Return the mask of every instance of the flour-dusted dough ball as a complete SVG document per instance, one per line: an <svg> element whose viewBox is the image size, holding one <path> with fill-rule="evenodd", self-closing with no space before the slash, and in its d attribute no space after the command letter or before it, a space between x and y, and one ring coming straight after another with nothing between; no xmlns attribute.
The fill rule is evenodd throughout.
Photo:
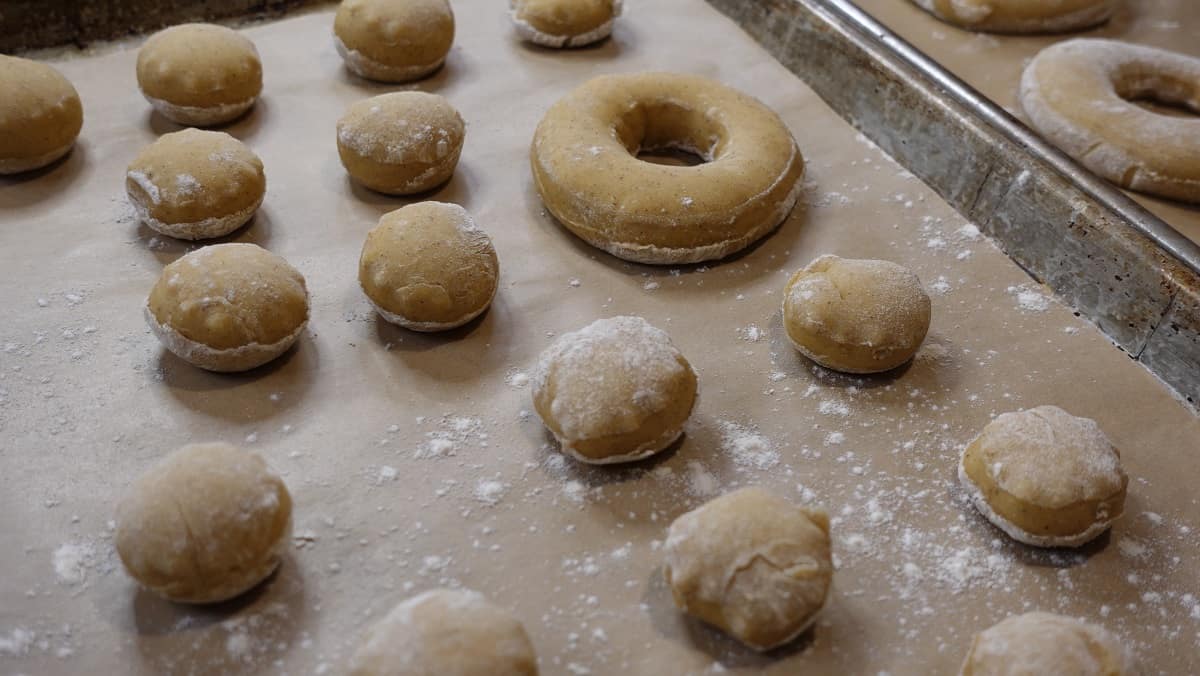
<svg viewBox="0 0 1200 676"><path fill-rule="evenodd" d="M602 40L611 34L614 20L621 14L622 0L510 0L511 16L518 33L524 39L539 45L556 48L584 46Z"/></svg>
<svg viewBox="0 0 1200 676"><path fill-rule="evenodd" d="M349 70L364 78L385 82L406 82L422 78L437 70L443 63L452 45L455 33L454 15L447 0L343 0L335 17L334 30L335 45Z"/></svg>
<svg viewBox="0 0 1200 676"><path fill-rule="evenodd" d="M595 465L641 460L663 450L679 438L697 397L696 373L665 332L652 326L640 317L620 316L598 320L582 329L562 335L541 356L533 386L533 404L542 421L560 443L564 452L581 461Z"/></svg>
<svg viewBox="0 0 1200 676"><path fill-rule="evenodd" d="M43 167L66 155L73 146L82 126L83 114L79 96L70 82L51 66L23 58L0 55L0 174L13 174Z"/></svg>
<svg viewBox="0 0 1200 676"><path fill-rule="evenodd" d="M466 590L437 589L420 594L401 603L368 630L361 646L351 660L349 676L536 676L538 672L536 654L522 624L508 612L487 601L481 593Z"/></svg>
<svg viewBox="0 0 1200 676"><path fill-rule="evenodd" d="M1132 654L1115 636L1102 627L1073 618L1044 612L1032 612L1010 617L976 635L960 671L960 676L1133 676L1136 672Z"/></svg>
<svg viewBox="0 0 1200 676"><path fill-rule="evenodd" d="M965 448L959 463L959 479L974 504L986 518L1017 541L1040 547L1078 547L1100 535L1123 513L1128 478L1121 466L1119 453L1093 420L1074 416L1055 406L1040 406L1029 410L999 415Z"/></svg>
<svg viewBox="0 0 1200 676"><path fill-rule="evenodd" d="M268 468L261 456L221 443L187 445L164 459L136 480L117 508L115 545L127 572L145 588L169 600L190 603L220 602L239 595L260 583L277 568L290 541L292 502L284 482Z"/></svg>
<svg viewBox="0 0 1200 676"><path fill-rule="evenodd" d="M219 237L234 231L249 221L262 203L267 186L262 161L241 142L224 132L186 129L164 135L143 150L131 163L126 173L126 192L140 219L157 232L180 239L195 240Z"/></svg>
<svg viewBox="0 0 1200 676"><path fill-rule="evenodd" d="M438 95L415 91L386 94L358 102L350 107L337 124L337 139L340 158L348 173L356 180L369 188L386 194L405 195L428 191L449 180L457 166L465 138L465 124L458 112L445 98Z"/></svg>
<svg viewBox="0 0 1200 676"><path fill-rule="evenodd" d="M811 627L829 594L833 573L828 517L823 511L801 508L763 489L751 487L725 494L674 520L666 541L664 574L678 608L722 630L753 649L764 651L787 643Z"/></svg>
<svg viewBox="0 0 1200 676"><path fill-rule="evenodd" d="M308 295L304 277L283 259L253 244L230 243L204 247L182 257L164 268L147 301L145 315L150 328L169 351L198 367L219 372L235 372L249 370L275 359L290 348L307 324L309 313Z"/></svg>
<svg viewBox="0 0 1200 676"><path fill-rule="evenodd" d="M158 112L170 120L182 125L211 126L234 120L242 115L253 106L262 89L262 68L258 53L252 42L232 29L212 24L182 24L165 29L151 36L139 51L137 62L137 80L142 93Z"/></svg>
<svg viewBox="0 0 1200 676"><path fill-rule="evenodd" d="M926 336L931 320L931 302L916 275L904 267L887 261L843 259L832 255L823 255L793 275L784 291L783 320L788 338L801 353L824 367L848 373L876 373L891 370L909 361L915 354Z"/></svg>
<svg viewBox="0 0 1200 676"><path fill-rule="evenodd" d="M497 290L499 269L496 253L488 235L476 226L469 213L459 205L436 202L420 202L385 214L374 229L369 232L361 254L359 269L359 283L375 309L389 322L417 331L442 331L465 325L488 308Z"/></svg>

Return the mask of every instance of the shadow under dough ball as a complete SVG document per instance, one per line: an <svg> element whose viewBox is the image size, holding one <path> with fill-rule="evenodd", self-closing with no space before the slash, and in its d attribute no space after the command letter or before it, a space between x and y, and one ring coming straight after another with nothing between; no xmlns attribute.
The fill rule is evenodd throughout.
<svg viewBox="0 0 1200 676"><path fill-rule="evenodd" d="M441 67L453 43L455 32L455 20L450 4L445 0L344 0L339 7L334 22L335 46L350 71L363 78L384 82L401 83L423 78Z"/></svg>
<svg viewBox="0 0 1200 676"><path fill-rule="evenodd" d="M0 174L15 174L44 167L66 155L74 145L83 124L83 113L80 99L73 85L53 67L29 59L0 55L0 160Z"/></svg>
<svg viewBox="0 0 1200 676"><path fill-rule="evenodd" d="M211 126L231 121L241 116L253 106L262 89L262 66L256 49L251 41L232 29L217 25L194 23L174 26L160 31L149 38L139 51L136 66L139 88L155 110L171 121L187 126Z"/></svg>
<svg viewBox="0 0 1200 676"><path fill-rule="evenodd" d="M525 40L545 47L558 48L581 47L607 38L611 33L615 19L621 14L622 0L511 0L511 17L518 33Z"/></svg>
<svg viewBox="0 0 1200 676"><path fill-rule="evenodd" d="M1132 676L1137 673L1132 652L1114 635L1104 628L1075 618L1043 612L1032 612L1010 617L976 635L960 670L960 676L1016 676L1039 675L1107 676Z"/></svg>

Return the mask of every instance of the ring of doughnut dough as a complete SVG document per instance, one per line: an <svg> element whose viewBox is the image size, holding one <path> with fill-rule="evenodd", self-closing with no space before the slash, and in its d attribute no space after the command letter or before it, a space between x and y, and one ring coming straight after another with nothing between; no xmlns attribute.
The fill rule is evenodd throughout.
<svg viewBox="0 0 1200 676"><path fill-rule="evenodd" d="M614 0L611 17L600 25L580 33L570 34L555 34L539 28L529 21L518 16L520 0L511 0L510 5L510 14L518 35L525 40L538 45L551 48L566 48L581 47L601 41L611 35L615 19L621 15L623 7L623 0Z"/></svg>
<svg viewBox="0 0 1200 676"><path fill-rule="evenodd" d="M1093 27L1109 20L1117 7L1117 0L1059 0L1053 3L1042 0L912 0L920 7L941 20L965 29L980 32L1027 34L1068 32Z"/></svg>
<svg viewBox="0 0 1200 676"><path fill-rule="evenodd" d="M1200 202L1200 118L1171 117L1143 109L1129 100L1148 97L1160 102L1180 104L1200 114L1200 59L1173 52L1110 40L1076 39L1056 44L1040 52L1026 67L1020 84L1020 102L1033 127L1059 148L1096 173L1124 188L1190 202Z"/></svg>
<svg viewBox="0 0 1200 676"><path fill-rule="evenodd" d="M588 243L626 260L655 264L693 263L723 258L746 247L775 229L788 215L798 199L805 161L783 121L761 102L714 81L697 76L669 73L603 75L588 81L552 106L537 128L530 153L534 183L548 210L568 229ZM638 160L637 152L666 148L684 150L704 158L708 163L690 167L664 166Z"/></svg>
<svg viewBox="0 0 1200 676"><path fill-rule="evenodd" d="M271 344L252 343L234 348L216 349L188 338L173 328L157 320L147 304L143 309L145 318L154 335L174 354L197 367L210 371L224 373L233 373L246 371L271 361L290 349L307 326L307 321L298 326L292 333Z"/></svg>

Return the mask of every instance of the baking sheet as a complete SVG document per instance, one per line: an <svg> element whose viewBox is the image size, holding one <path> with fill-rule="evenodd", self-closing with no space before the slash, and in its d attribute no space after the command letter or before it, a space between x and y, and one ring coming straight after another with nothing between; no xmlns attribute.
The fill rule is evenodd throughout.
<svg viewBox="0 0 1200 676"><path fill-rule="evenodd" d="M140 306L162 266L194 247L162 238L135 223L123 196L123 169L142 146L175 127L152 115L136 90L131 49L58 63L80 90L87 116L81 145L63 164L28 179L0 182L0 296L10 311L0 329L0 565L0 674L339 673L363 628L402 598L440 584L481 589L525 621L547 674L953 673L972 634L1012 613L1036 608L1096 618L1132 643L1148 673L1188 673L1200 670L1200 510L1194 490L1200 423L1150 375L1054 300L935 195L866 142L733 24L697 0L657 0L631 4L611 40L591 49L555 53L521 45L495 3L458 1L458 37L445 69L418 87L446 95L469 121L463 160L452 182L428 197L463 204L495 238L503 279L494 307L476 323L445 336L419 336L378 322L356 284L356 263L364 235L381 214L409 202L360 190L348 181L337 159L333 126L347 104L391 89L346 76L328 39L332 12L322 11L245 29L263 55L267 90L252 114L228 129L258 152L266 164L269 196L255 221L230 240L258 242L285 257L306 275L314 302L311 329L289 356L250 375L224 376L199 371L164 353L141 321ZM590 74L668 68L712 76L759 97L783 115L809 161L806 201L766 242L722 264L662 269L628 264L583 245L545 215L528 177L527 150L534 126L551 103ZM172 606L138 590L119 568L111 543L113 505L131 478L184 442L214 439L243 444L263 454L285 476L295 500L295 546L278 576L246 598L211 610ZM838 573L829 606L815 629L792 646L761 657L675 612L660 576L661 542L670 520L722 491L755 483L831 511ZM684 441L666 455L634 467L584 468L558 455L530 408L527 378L553 336L615 314L639 314L667 330L700 373L701 397ZM1013 545L973 513L954 484L958 450L996 413L1046 403L1097 419L1122 451L1132 479L1127 514L1111 534L1081 552L1041 552ZM847 378L813 367L786 345L779 319L780 290L791 272L822 253L887 258L913 267L932 292L934 316L930 337L913 365L887 377Z"/></svg>
<svg viewBox="0 0 1200 676"><path fill-rule="evenodd" d="M1029 60L1048 45L1075 37L1107 38L1151 46L1200 57L1200 13L1192 0L1125 0L1109 23L1090 30L1058 35L1025 36L972 33L936 19L908 0L854 0L860 7L957 76L1022 120L1018 92L1020 76ZM1180 202L1127 191L1130 196L1191 240L1200 243L1200 207Z"/></svg>

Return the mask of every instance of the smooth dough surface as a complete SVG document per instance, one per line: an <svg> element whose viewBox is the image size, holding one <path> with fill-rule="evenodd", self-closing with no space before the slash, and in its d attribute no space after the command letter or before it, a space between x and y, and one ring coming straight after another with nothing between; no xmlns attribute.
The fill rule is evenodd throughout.
<svg viewBox="0 0 1200 676"><path fill-rule="evenodd" d="M465 137L465 124L459 113L443 96L416 91L385 94L354 103L337 124L337 139L339 155L345 168L354 179L371 189L387 194L406 195L428 191L448 181L454 172L460 157Z"/></svg>
<svg viewBox="0 0 1200 676"><path fill-rule="evenodd" d="M1077 39L1056 44L1040 52L1025 68L1020 85L1020 104L1033 127L1053 144L1096 173L1122 187L1187 202L1200 203L1200 116L1200 58L1117 41L1096 39ZM1196 114L1188 117L1163 114L1137 106L1133 101L1144 99L1184 107Z"/></svg>
<svg viewBox="0 0 1200 676"><path fill-rule="evenodd" d="M1119 453L1092 419L1076 417L1055 406L1040 406L1029 410L999 415L965 448L959 463L959 479L977 508L995 525L1020 542L1041 547L1080 546L1100 535L1123 513L1128 478L1121 467Z"/></svg>
<svg viewBox="0 0 1200 676"><path fill-rule="evenodd" d="M419 595L401 603L368 630L360 647L351 659L349 676L536 676L538 672L536 654L522 624L508 612L490 603L478 591L437 589Z"/></svg>
<svg viewBox="0 0 1200 676"><path fill-rule="evenodd" d="M455 20L450 4L445 0L344 0L339 7L334 22L334 42L348 69L364 78L386 82L405 82L423 78L441 67L453 43L455 32Z"/></svg>
<svg viewBox="0 0 1200 676"><path fill-rule="evenodd" d="M729 493L677 518L670 527L666 541L664 574L679 608L717 627L755 650L768 650L791 641L810 627L827 599L833 576L828 516L824 512L801 508L763 489L752 486Z"/></svg>
<svg viewBox="0 0 1200 676"><path fill-rule="evenodd" d="M1073 618L1044 612L1031 612L1008 618L976 635L960 671L960 676L1132 676L1137 672L1131 654L1118 638L1102 627Z"/></svg>
<svg viewBox="0 0 1200 676"><path fill-rule="evenodd" d="M783 321L788 338L800 352L822 366L847 373L876 373L893 369L909 361L917 352L929 329L931 318L931 302L916 275L906 268L888 261L844 259L824 254L793 275L786 286L783 303Z"/></svg>
<svg viewBox="0 0 1200 676"><path fill-rule="evenodd" d="M142 93L158 112L168 119L182 125L207 126L224 123L239 117L252 107L262 88L262 66L256 49L251 41L230 28L211 24L182 24L165 29L151 36L139 51L137 61L137 80Z"/></svg>
<svg viewBox="0 0 1200 676"><path fill-rule="evenodd" d="M250 219L262 203L267 186L262 161L241 142L224 132L186 129L164 135L140 152L130 165L126 175L126 192L140 219L153 229L168 236L191 240L219 237L234 231Z"/></svg>
<svg viewBox="0 0 1200 676"><path fill-rule="evenodd" d="M541 356L533 384L534 409L568 455L586 463L603 464L641 460L663 450L679 437L694 405L698 387L696 374L666 333L638 317L622 316L597 320L583 329L561 335Z"/></svg>
<svg viewBox="0 0 1200 676"><path fill-rule="evenodd" d="M539 45L556 48L585 46L602 40L611 34L614 20L621 14L622 0L511 0L511 15L518 33L522 38Z"/></svg>
<svg viewBox="0 0 1200 676"><path fill-rule="evenodd" d="M134 482L117 508L115 544L123 564L131 576L149 590L174 602L209 603L230 599L254 587L277 568L290 543L292 502L285 484L258 455L221 443L187 445L148 470Z"/></svg>
<svg viewBox="0 0 1200 676"><path fill-rule="evenodd" d="M53 67L32 60L4 55L0 55L0 134L0 174L14 174L43 167L55 161L70 151L82 127L83 115L81 102L73 85Z"/></svg>
<svg viewBox="0 0 1200 676"><path fill-rule="evenodd" d="M145 311L149 326L166 348L189 363L208 370L223 372L245 371L266 363L283 354L296 341L309 319L309 300L304 277L283 259L253 244L228 243L203 247L182 257L165 267L149 296Z"/></svg>
<svg viewBox="0 0 1200 676"><path fill-rule="evenodd" d="M364 292L380 314L392 323L417 331L440 331L458 327L474 319L490 305L498 286L499 264L491 239L476 225L468 212L459 205L436 202L419 202L385 214L367 236L359 263L359 281Z"/></svg>
<svg viewBox="0 0 1200 676"><path fill-rule="evenodd" d="M1055 33L1085 29L1105 22L1113 15L1119 0L912 0L919 6L944 21L972 31L1003 33Z"/></svg>
<svg viewBox="0 0 1200 676"><path fill-rule="evenodd" d="M537 127L530 154L535 185L548 210L569 230L593 246L630 261L658 264L692 263L723 258L750 245L776 228L787 217L798 198L805 164L790 132L779 117L759 101L706 78L674 73L644 73L599 76L581 85L551 107ZM698 166L666 166L638 160L638 152L666 149L684 150L707 160Z"/></svg>

